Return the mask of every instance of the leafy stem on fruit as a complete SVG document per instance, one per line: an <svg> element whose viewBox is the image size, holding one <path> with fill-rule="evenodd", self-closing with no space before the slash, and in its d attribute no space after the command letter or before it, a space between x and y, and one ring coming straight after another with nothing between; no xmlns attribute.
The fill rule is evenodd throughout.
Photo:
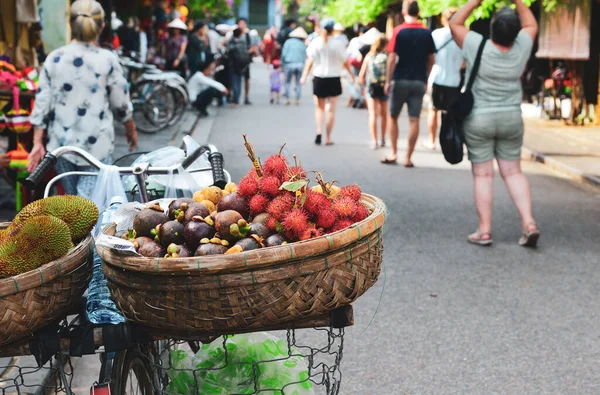
<svg viewBox="0 0 600 395"><path fill-rule="evenodd" d="M246 137L246 134L243 134L244 142L244 143L246 150L247 155L251 161L256 172L258 176L258 177L262 177L262 168L259 160L256 155L253 147L251 143L249 143Z"/></svg>

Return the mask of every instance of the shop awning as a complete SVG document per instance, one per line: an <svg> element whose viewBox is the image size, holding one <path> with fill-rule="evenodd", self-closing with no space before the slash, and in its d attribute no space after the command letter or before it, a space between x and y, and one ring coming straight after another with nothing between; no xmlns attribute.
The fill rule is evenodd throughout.
<svg viewBox="0 0 600 395"><path fill-rule="evenodd" d="M590 27L591 13L589 1L583 4L570 9L562 8L553 13L543 13L541 16L539 38L539 48L536 54L537 58L565 59L578 60L588 60L590 55Z"/></svg>

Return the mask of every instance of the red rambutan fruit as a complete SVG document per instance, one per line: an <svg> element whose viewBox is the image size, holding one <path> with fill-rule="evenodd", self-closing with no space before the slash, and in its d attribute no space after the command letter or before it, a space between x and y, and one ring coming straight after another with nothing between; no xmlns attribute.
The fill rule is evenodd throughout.
<svg viewBox="0 0 600 395"><path fill-rule="evenodd" d="M288 179L292 179L292 178L296 180L301 179L305 179L307 176L307 174L303 167L297 165L295 166L290 167L287 173L287 177Z"/></svg>
<svg viewBox="0 0 600 395"><path fill-rule="evenodd" d="M356 222L360 222L367 218L369 216L369 212L367 208L365 206L361 204L357 204L356 210L352 218L352 219L356 224Z"/></svg>
<svg viewBox="0 0 600 395"><path fill-rule="evenodd" d="M286 234L289 233L289 236L294 236L293 239L298 240L301 235L309 228L308 217L306 213L301 209L294 209L287 213L281 223L283 227L286 231Z"/></svg>
<svg viewBox="0 0 600 395"><path fill-rule="evenodd" d="M274 217L270 216L267 221L266 224L266 225L271 231L276 232L277 230L277 226L278 222Z"/></svg>
<svg viewBox="0 0 600 395"><path fill-rule="evenodd" d="M279 154L274 154L276 155L272 155L266 159L262 167L264 172L268 176L272 176L276 177L281 180L286 174L288 170L288 165L287 160L284 156Z"/></svg>
<svg viewBox="0 0 600 395"><path fill-rule="evenodd" d="M258 183L258 179L249 174L241 179L238 185L238 194L244 197L249 197L253 196L257 194L259 185Z"/></svg>
<svg viewBox="0 0 600 395"><path fill-rule="evenodd" d="M337 220L336 213L331 209L325 209L318 212L316 219L316 224L318 228L326 229L327 230L332 228L335 224Z"/></svg>
<svg viewBox="0 0 600 395"><path fill-rule="evenodd" d="M342 196L346 196L351 198L356 202L360 202L362 196L362 192L360 187L358 185L354 184L342 187L340 191L340 195Z"/></svg>
<svg viewBox="0 0 600 395"><path fill-rule="evenodd" d="M353 221L348 219L340 219L342 220L338 220L334 226L331 231L331 233L339 231L344 229L352 225L353 225Z"/></svg>
<svg viewBox="0 0 600 395"><path fill-rule="evenodd" d="M356 205L355 201L351 198L347 196L339 196L333 203L333 208L340 218L344 219L348 219L353 217L356 211Z"/></svg>
<svg viewBox="0 0 600 395"><path fill-rule="evenodd" d="M278 196L271 201L268 206L267 211L275 220L281 221L286 214L293 209L294 203L294 197L286 193Z"/></svg>
<svg viewBox="0 0 600 395"><path fill-rule="evenodd" d="M320 236L323 234L321 230L317 229L314 225L310 225L300 236L299 234L299 240L309 240Z"/></svg>
<svg viewBox="0 0 600 395"><path fill-rule="evenodd" d="M264 176L259 179L259 188L260 192L266 195L273 197L277 196L279 192L279 188L281 185L280 179L274 176Z"/></svg>
<svg viewBox="0 0 600 395"><path fill-rule="evenodd" d="M266 212L268 206L270 201L267 197L261 194L257 194L252 197L249 201L250 212L252 216L255 216L262 213Z"/></svg>
<svg viewBox="0 0 600 395"><path fill-rule="evenodd" d="M313 192L310 189L306 191L306 199L303 206L306 211L313 216L317 216L320 211L328 209L332 207L331 201L327 197L327 196L321 193Z"/></svg>

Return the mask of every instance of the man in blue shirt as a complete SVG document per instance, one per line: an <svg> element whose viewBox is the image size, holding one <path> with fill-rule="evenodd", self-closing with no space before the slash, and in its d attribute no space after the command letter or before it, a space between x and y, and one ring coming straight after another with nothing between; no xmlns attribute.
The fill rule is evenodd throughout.
<svg viewBox="0 0 600 395"><path fill-rule="evenodd" d="M429 29L425 28L419 18L419 7L416 1L409 1L404 3L403 11L404 23L394 29L394 33L388 45L388 53L387 78L385 88L386 94L390 96L389 114L391 119L388 121L392 148L391 156L384 158L381 162L385 164L395 164L397 160L398 118L405 102L408 108L409 124L408 146L404 166L410 168L414 167L411 159L419 134L419 120L427 81L435 60L435 45Z"/></svg>

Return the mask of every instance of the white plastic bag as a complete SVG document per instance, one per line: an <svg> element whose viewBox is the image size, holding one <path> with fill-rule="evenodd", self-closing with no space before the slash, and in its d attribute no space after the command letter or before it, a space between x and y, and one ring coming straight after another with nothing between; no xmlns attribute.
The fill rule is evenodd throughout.
<svg viewBox="0 0 600 395"><path fill-rule="evenodd" d="M118 167L114 166L109 166L101 170L98 174L96 183L91 199L96 205L101 213L109 206L112 198L116 196L122 197L123 201L128 201L123 185Z"/></svg>

